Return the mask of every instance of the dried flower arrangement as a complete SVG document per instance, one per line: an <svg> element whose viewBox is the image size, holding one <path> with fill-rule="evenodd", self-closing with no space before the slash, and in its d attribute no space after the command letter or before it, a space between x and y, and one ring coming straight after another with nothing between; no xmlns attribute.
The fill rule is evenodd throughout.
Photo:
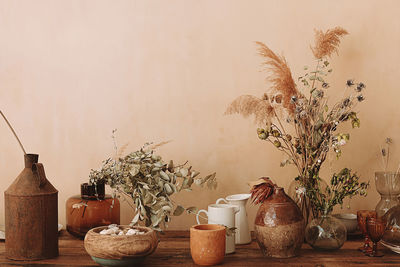
<svg viewBox="0 0 400 267"><path fill-rule="evenodd" d="M381 150L381 157L383 165L384 172L388 170L389 161L390 157L390 148L393 143L393 139L389 137L388 136L385 140L385 147L382 147ZM396 173L398 173L400 166L399 164L399 166Z"/></svg>
<svg viewBox="0 0 400 267"><path fill-rule="evenodd" d="M89 176L89 182L92 184L103 183L107 184L114 189L114 194L118 193L121 196L132 199L133 204L128 201L136 213L130 225L137 225L140 221L144 221L145 226L161 231L161 226L166 227L172 216L179 216L185 211L188 213L197 213L197 207L184 207L175 203L171 198L174 194L183 190L191 192L193 184L203 187L205 185L210 189L217 188L216 173L210 174L203 178L198 178L199 172L193 170L191 166L187 166L187 162L181 165L174 165L172 160L166 163L162 160L161 156L155 154L154 149L166 142L155 145L147 143L140 149L129 154L124 157L120 157L121 152L118 152L115 140L115 129L113 135L114 145L116 153L116 157L105 160L100 170L92 170Z"/></svg>
<svg viewBox="0 0 400 267"><path fill-rule="evenodd" d="M362 196L366 196L369 183L359 182L359 178L357 174L352 173L350 169L344 168L337 174L335 173L332 177L330 182L330 186L327 186L323 192L321 189L313 187L305 189L309 192L309 196L317 211L321 214L327 215L332 212L334 206L338 204L343 205L344 198L348 197L352 197L358 195Z"/></svg>
<svg viewBox="0 0 400 267"><path fill-rule="evenodd" d="M270 89L260 98L250 95L243 95L234 100L228 107L225 114L240 114L246 117L254 115L256 124L261 126L257 131L258 137L272 144L279 150L286 154L288 158L281 163L282 167L288 164L294 164L298 171L298 176L296 180L301 184L304 200L300 197L297 201L308 220L310 209L314 218L320 214L320 203L340 204L344 196L352 196L356 194L365 195L365 190L368 185L364 183L360 184L355 176L349 174L349 169L343 169L338 176L346 180L346 185L340 186L332 184L332 188L327 188L331 193L337 190L343 190L332 197L324 195L320 186L321 180L319 174L321 166L332 148L338 159L341 155L341 146L345 145L350 138L349 133L337 133L338 125L349 120L353 128L360 126L360 121L354 109L356 104L365 100L362 91L366 88L363 82L356 83L351 79L347 80L344 97L329 107L328 98L326 92L331 90L326 78L332 71L328 60L333 53L337 53L341 37L349 33L341 27L336 27L325 32L318 30L315 35L315 44L311 49L316 61L316 66L314 70L308 70L308 66L304 68L306 72L297 79L301 86L296 84L286 60L283 56L276 55L271 49L261 42L256 42L259 54L265 59L263 63L268 73L267 79L271 84ZM308 96L302 91L309 92ZM352 182L350 186L347 181ZM300 86L304 90L299 90Z"/></svg>

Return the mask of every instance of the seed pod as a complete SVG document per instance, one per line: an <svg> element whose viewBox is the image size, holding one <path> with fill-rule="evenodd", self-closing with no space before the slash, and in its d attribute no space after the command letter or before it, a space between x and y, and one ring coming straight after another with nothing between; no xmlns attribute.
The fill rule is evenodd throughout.
<svg viewBox="0 0 400 267"><path fill-rule="evenodd" d="M280 135L279 131L277 130L272 130L271 133L274 137L279 137Z"/></svg>
<svg viewBox="0 0 400 267"><path fill-rule="evenodd" d="M257 134L261 134L264 133L264 129L260 128L257 128Z"/></svg>
<svg viewBox="0 0 400 267"><path fill-rule="evenodd" d="M281 142L277 140L276 140L273 142L274 144L277 148L281 147Z"/></svg>
<svg viewBox="0 0 400 267"><path fill-rule="evenodd" d="M267 135L264 133L262 133L258 135L259 138L263 140L267 139Z"/></svg>

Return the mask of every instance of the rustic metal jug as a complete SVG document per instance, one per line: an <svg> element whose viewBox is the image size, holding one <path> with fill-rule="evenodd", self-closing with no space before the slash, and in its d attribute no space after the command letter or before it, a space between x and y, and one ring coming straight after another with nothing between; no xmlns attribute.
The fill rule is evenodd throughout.
<svg viewBox="0 0 400 267"><path fill-rule="evenodd" d="M5 254L7 258L15 260L31 260L51 258L58 256L58 192L46 178L43 166L38 160L39 155L35 154L25 154L25 167L24 169L5 192L5 226L6 238L5 245L6 247Z"/></svg>

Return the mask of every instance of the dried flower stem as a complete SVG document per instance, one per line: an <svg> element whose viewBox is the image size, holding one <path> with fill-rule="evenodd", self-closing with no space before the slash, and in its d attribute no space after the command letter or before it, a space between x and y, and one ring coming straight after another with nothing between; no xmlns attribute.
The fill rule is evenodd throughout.
<svg viewBox="0 0 400 267"><path fill-rule="evenodd" d="M26 154L26 152L21 142L13 128L1 110L0 109L0 113L9 127L13 134L17 140L24 154L25 156Z"/></svg>

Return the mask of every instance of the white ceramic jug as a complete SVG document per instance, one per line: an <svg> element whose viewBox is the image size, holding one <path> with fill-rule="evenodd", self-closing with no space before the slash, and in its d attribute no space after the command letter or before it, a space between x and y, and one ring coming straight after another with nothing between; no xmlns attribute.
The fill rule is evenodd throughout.
<svg viewBox="0 0 400 267"><path fill-rule="evenodd" d="M235 214L239 211L239 207L234 205L226 204L212 204L208 206L208 211L204 210L200 210L197 214L196 219L198 224L200 224L199 218L201 213L205 213L207 215L209 224L218 224L223 225L229 228L235 227ZM226 248L225 253L228 254L235 252L235 235L233 234L229 236L226 236Z"/></svg>
<svg viewBox="0 0 400 267"><path fill-rule="evenodd" d="M251 195L249 194L233 194L235 195L230 195L225 198L218 199L216 203L218 204L223 201L229 204L239 206L239 212L235 216L235 225L236 229L235 238L235 244L247 244L251 242L251 236L249 228L247 215L246 208L246 204Z"/></svg>

